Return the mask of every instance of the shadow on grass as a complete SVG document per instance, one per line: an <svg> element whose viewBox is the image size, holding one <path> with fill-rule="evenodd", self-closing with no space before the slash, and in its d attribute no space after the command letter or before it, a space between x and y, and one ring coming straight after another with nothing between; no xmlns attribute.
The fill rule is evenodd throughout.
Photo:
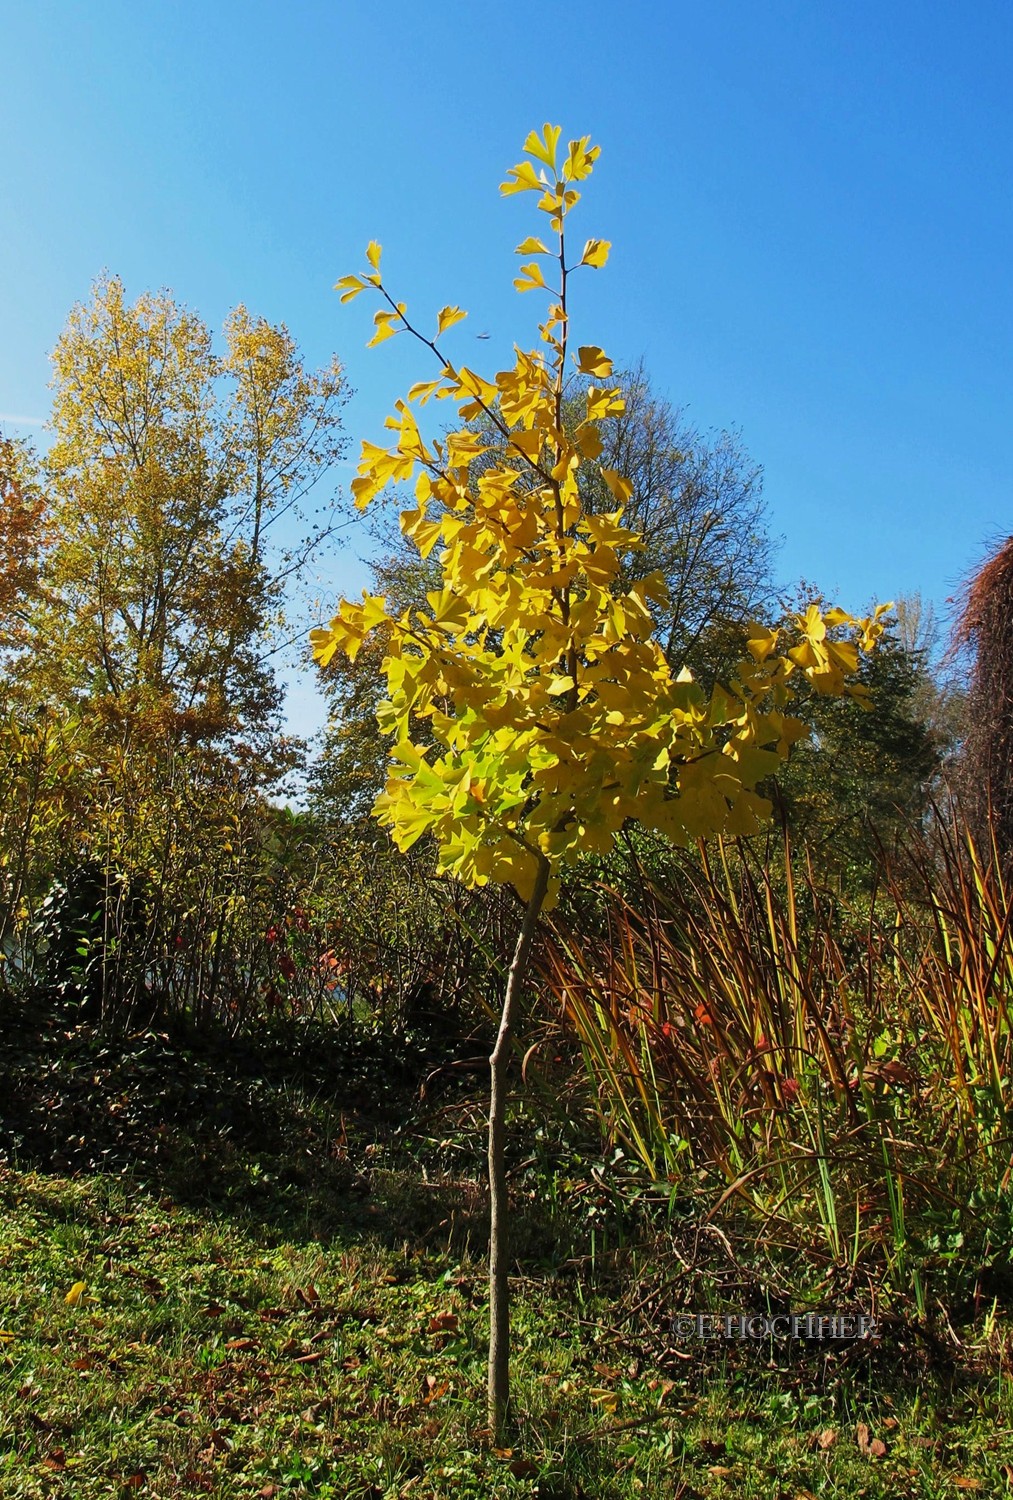
<svg viewBox="0 0 1013 1500"><path fill-rule="evenodd" d="M184 1206L253 1223L263 1235L315 1240L372 1238L391 1247L405 1244L451 1255L484 1254L488 1232L480 1110L484 1079L478 1071L445 1069L449 1052L481 1053L483 1042L422 1031L392 1037L328 1024L272 1024L255 1040L166 1028L116 1034L81 1021L74 1012L39 996L29 1000L0 997L0 1161L24 1170L123 1177ZM574 1251L559 1215L526 1201L518 1231L518 1253L550 1262ZM452 1176L435 1158L432 1119L451 1092L462 1101L464 1089L476 1102L457 1157L464 1167ZM420 1100L420 1086L438 1074L442 1091L437 1104Z"/></svg>

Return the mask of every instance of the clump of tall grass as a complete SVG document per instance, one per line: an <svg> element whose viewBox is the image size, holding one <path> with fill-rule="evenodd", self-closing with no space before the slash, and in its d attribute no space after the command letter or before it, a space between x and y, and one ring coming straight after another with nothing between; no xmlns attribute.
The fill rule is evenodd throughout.
<svg viewBox="0 0 1013 1500"><path fill-rule="evenodd" d="M606 931L590 939L556 925L545 950L546 980L579 1043L605 1132L672 1194L707 1184L710 1215L744 1213L761 1243L806 1253L813 1284L870 1284L913 1299L920 1313L944 1287L979 1295L1009 1257L1013 1208L1010 1110L1013 1105L1013 939L1009 893L992 851L984 855L957 821L909 848L904 877L888 876L872 899L855 908L822 885L812 862L789 846L761 855L737 845L703 849L677 883L642 877L637 898L608 893Z"/></svg>

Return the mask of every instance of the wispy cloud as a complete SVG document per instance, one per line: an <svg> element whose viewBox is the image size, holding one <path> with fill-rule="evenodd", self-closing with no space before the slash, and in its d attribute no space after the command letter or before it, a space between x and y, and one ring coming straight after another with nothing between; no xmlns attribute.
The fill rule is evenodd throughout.
<svg viewBox="0 0 1013 1500"><path fill-rule="evenodd" d="M45 417L27 416L4 412L0 412L0 423L6 423L19 426L44 426L47 420Z"/></svg>

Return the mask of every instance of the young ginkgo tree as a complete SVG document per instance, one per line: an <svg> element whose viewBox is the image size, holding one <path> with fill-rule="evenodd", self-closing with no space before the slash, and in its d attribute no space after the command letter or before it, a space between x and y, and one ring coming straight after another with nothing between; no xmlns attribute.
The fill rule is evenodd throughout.
<svg viewBox="0 0 1013 1500"><path fill-rule="evenodd" d="M663 602L664 584L655 573L623 593L616 583L623 557L641 544L622 519L630 487L620 472L600 470L615 509L589 509L578 478L601 454L600 422L623 408L608 356L594 344L577 346L572 364L589 382L579 423L564 398L571 355L569 285L574 272L604 267L610 243L591 237L576 260L569 258L565 226L601 150L584 136L560 151L560 127L546 126L525 140L525 159L509 171L502 194L534 193L547 230L520 243L516 290L546 293L549 307L536 346L490 380L448 357L439 341L466 314L454 305L440 310L432 339L415 325L382 280L379 244L367 248L368 271L339 280L343 302L370 290L381 298L371 345L406 331L432 352L438 364L433 379L414 385L385 423L395 436L389 447L365 443L353 492L361 509L392 485L414 481L415 506L401 513L401 528L424 559L436 551L442 586L427 595L427 608L390 613L382 596L342 602L329 626L312 631L313 654L322 666L339 650L353 659L368 632L384 626L387 697L378 706L379 727L392 738L390 776L374 810L402 851L426 834L436 842L439 871L471 885L510 882L526 907L508 978L491 1068L489 1163L491 1211L489 1409L493 1440L503 1436L509 1400L504 1078L518 1002L539 913L555 899L561 868L589 850L604 853L627 820L636 819L682 844L710 835L749 835L759 829L771 806L756 790L807 730L788 710L799 678L821 693L862 695L851 676L882 630L883 605L870 620L812 607L780 628L750 627L745 658L730 683L706 695L685 670L674 676L654 635L652 607ZM455 403L461 426L442 439L422 436L415 411L435 399ZM416 743L422 720L428 724L425 748Z"/></svg>

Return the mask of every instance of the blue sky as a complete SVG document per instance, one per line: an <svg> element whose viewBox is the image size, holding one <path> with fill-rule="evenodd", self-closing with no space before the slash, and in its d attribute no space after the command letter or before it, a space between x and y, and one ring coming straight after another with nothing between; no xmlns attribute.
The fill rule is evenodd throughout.
<svg viewBox="0 0 1013 1500"><path fill-rule="evenodd" d="M513 342L531 343L540 304L512 293L513 246L536 227L528 199L500 199L496 189L528 130L548 119L601 143L603 155L573 227L614 241L609 268L579 284L572 309L578 342L601 343L619 362L644 357L656 385L702 429L735 426L764 476L783 581L806 577L850 608L917 590L941 609L990 544L1009 533L1013 468L1013 7L992 0L970 6L927 0L765 0L642 0L513 8L449 0L371 5L355 0L140 5L109 0L0 0L3 47L0 297L0 426L29 436L48 410L48 356L70 309L104 267L122 276L130 296L165 285L216 328L235 302L288 325L312 364L339 353L356 394L347 411L353 453L411 381L429 373L422 352L398 339L366 352L371 312L364 298L344 308L331 288L338 275L361 267L365 242L380 239L388 281L420 316L451 300L471 310L448 347L480 368L501 368ZM352 533L320 583L327 596L362 587L368 538ZM314 688L307 682L292 696L292 720L304 729L314 721Z"/></svg>

